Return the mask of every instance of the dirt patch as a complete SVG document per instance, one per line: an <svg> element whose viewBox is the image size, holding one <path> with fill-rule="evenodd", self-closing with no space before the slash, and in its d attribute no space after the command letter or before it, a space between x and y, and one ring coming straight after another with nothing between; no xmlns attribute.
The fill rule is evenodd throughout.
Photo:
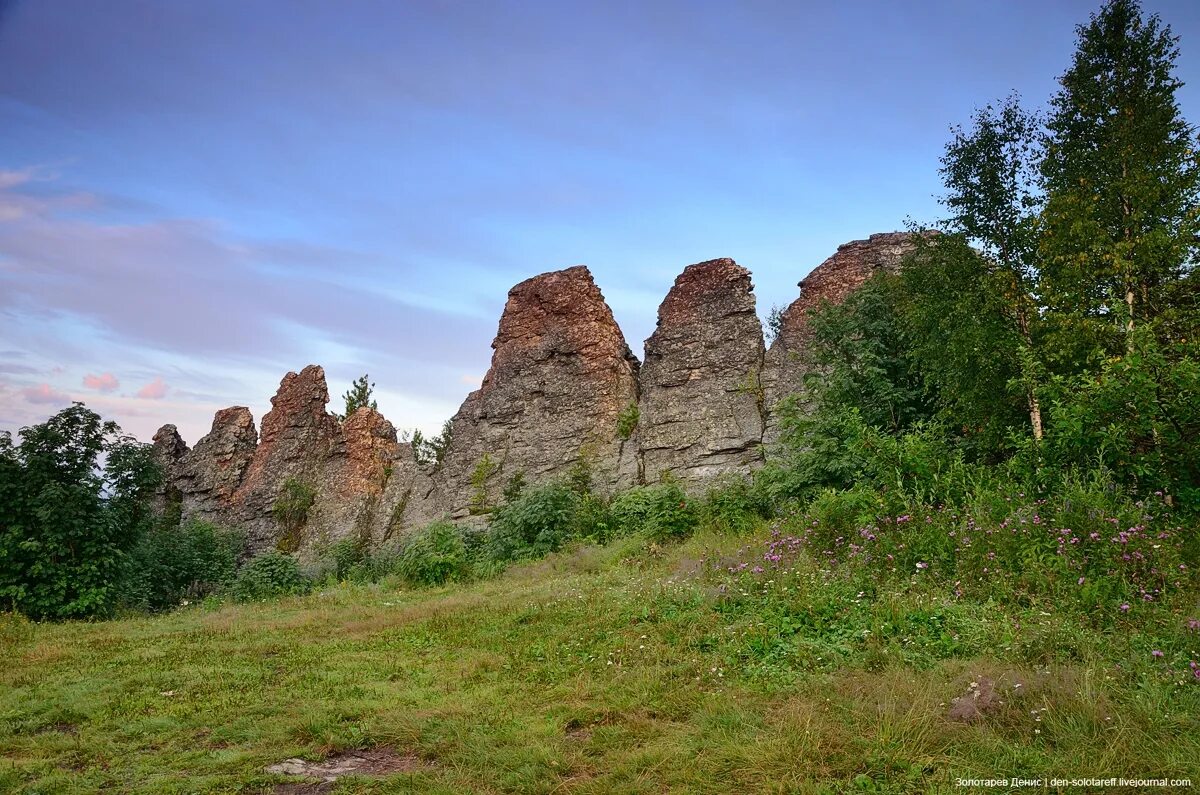
<svg viewBox="0 0 1200 795"><path fill-rule="evenodd" d="M320 761L311 761L298 758L292 758L266 768L267 773L318 779L321 784L281 784L276 786L275 793L302 793L309 795L331 791L333 782L344 776L384 776L427 769L428 764L415 755L398 752L390 748L383 747L365 750L348 751L331 755Z"/></svg>
<svg viewBox="0 0 1200 795"><path fill-rule="evenodd" d="M985 676L980 676L975 680L971 681L965 693L953 699L947 716L952 720L970 723L978 720L1004 702L997 697L995 681Z"/></svg>
<svg viewBox="0 0 1200 795"><path fill-rule="evenodd" d="M57 722L41 728L40 733L44 734L57 733L74 736L79 734L79 728L76 724L68 722Z"/></svg>

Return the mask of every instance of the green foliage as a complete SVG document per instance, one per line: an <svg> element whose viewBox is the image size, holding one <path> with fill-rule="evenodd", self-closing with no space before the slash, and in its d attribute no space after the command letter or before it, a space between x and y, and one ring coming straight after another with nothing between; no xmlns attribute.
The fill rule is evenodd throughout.
<svg viewBox="0 0 1200 795"><path fill-rule="evenodd" d="M913 367L918 370L938 415L962 437L963 445L982 458L1004 454L1011 432L1029 432L1028 391L1023 387L1021 351L1029 347L1020 334L1027 300L1019 267L1007 268L971 249L965 236L954 234L919 241L915 252L906 259L897 290L898 313Z"/></svg>
<svg viewBox="0 0 1200 795"><path fill-rule="evenodd" d="M438 521L414 533L406 539L397 562L397 571L409 582L418 585L438 585L451 581L466 579L470 573L470 563L464 539L456 526L448 521Z"/></svg>
<svg viewBox="0 0 1200 795"><path fill-rule="evenodd" d="M898 311L898 277L881 271L870 279L841 305L825 307L812 317L811 326L814 335L812 356L819 370L809 377L806 389L812 393L819 412L834 414L852 408L858 411L866 423L895 433L932 416L933 411L921 373L913 359Z"/></svg>
<svg viewBox="0 0 1200 795"><path fill-rule="evenodd" d="M123 434L115 423L107 421L77 402L40 425L22 428L20 445L14 445L9 434L0 434L0 602L37 619L81 618L109 613L119 598L129 552L151 523L150 499L162 475L146 446Z"/></svg>
<svg viewBox="0 0 1200 795"><path fill-rule="evenodd" d="M411 441L414 457L418 464L435 468L440 466L452 438L453 422L448 419L443 424L441 433L427 439L419 429L414 429L411 433Z"/></svg>
<svg viewBox="0 0 1200 795"><path fill-rule="evenodd" d="M281 532L277 547L282 552L294 552L300 548L302 541L302 531L308 521L308 513L316 499L316 490L312 485L293 477L289 477L283 483L271 511Z"/></svg>
<svg viewBox="0 0 1200 795"><path fill-rule="evenodd" d="M1064 471L1073 468L1110 470L1122 483L1131 484L1136 494L1161 491L1178 496L1183 506L1200 511L1200 467L1197 444L1200 434L1200 361L1187 350L1179 359L1170 359L1148 328L1134 330L1129 354L1106 362L1097 377L1059 377L1054 383L1046 448L1041 452L1052 466Z"/></svg>
<svg viewBox="0 0 1200 795"><path fill-rule="evenodd" d="M766 345L771 345L778 337L782 330L786 307L781 305L773 305L769 310L764 328L764 340Z"/></svg>
<svg viewBox="0 0 1200 795"><path fill-rule="evenodd" d="M184 600L196 600L217 592L233 580L238 559L246 541L240 533L220 528L208 522L192 520L179 526L161 525L146 533L132 550L128 563L128 573L123 601L127 606L153 611L168 610L177 606Z"/></svg>
<svg viewBox="0 0 1200 795"><path fill-rule="evenodd" d="M526 479L523 471L519 470L510 477L505 486L502 493L503 500L506 504L514 502L521 496L526 486Z"/></svg>
<svg viewBox="0 0 1200 795"><path fill-rule="evenodd" d="M490 524L486 544L487 556L496 561L506 561L542 557L561 548L568 540L577 537L579 529L578 515L584 496L566 482L555 482L537 488L525 490L515 501L504 505L495 511Z"/></svg>
<svg viewBox="0 0 1200 795"><path fill-rule="evenodd" d="M351 388L343 394L344 406L344 412L338 417L344 420L352 415L358 408L367 407L373 410L377 410L377 403L371 397L375 384L369 381L368 375L364 374L353 382Z"/></svg>
<svg viewBox="0 0 1200 795"><path fill-rule="evenodd" d="M494 475L499 472L499 465L493 460L488 452L484 452L471 474L470 481L472 492L469 502L469 512L473 515L487 514L494 510L494 506L491 496L489 484Z"/></svg>
<svg viewBox="0 0 1200 795"><path fill-rule="evenodd" d="M617 536L623 536L639 533L656 542L685 538L691 534L698 525L699 513L697 507L677 482L668 481L659 484L635 487L621 493L613 499L610 508Z"/></svg>
<svg viewBox="0 0 1200 795"><path fill-rule="evenodd" d="M636 402L632 402L619 414L617 425L617 435L619 439L627 440L631 437L637 426L640 418L640 410Z"/></svg>
<svg viewBox="0 0 1200 795"><path fill-rule="evenodd" d="M369 547L358 538L344 538L334 543L329 550L329 557L333 565L332 575L336 581L345 581L353 579L368 563L371 556Z"/></svg>
<svg viewBox="0 0 1200 795"><path fill-rule="evenodd" d="M709 489L698 509L701 523L720 532L733 533L744 533L757 527L770 508L764 503L761 493L755 490L751 482L744 478L732 477Z"/></svg>
<svg viewBox="0 0 1200 795"><path fill-rule="evenodd" d="M1195 129L1181 115L1176 94L1182 83L1175 74L1179 40L1157 16L1144 17L1136 0L1110 0L1077 31L1077 46L1071 66L1060 79L1061 88L1051 101L1047 150L1042 169L1047 195L1041 289L1052 311L1048 315L1062 337L1096 341L1097 353L1118 354L1128 343L1127 330L1162 313L1164 288L1180 277L1183 264L1194 261L1200 223L1200 164L1197 160ZM1114 305L1124 302L1126 314L1120 324L1114 323Z"/></svg>
<svg viewBox="0 0 1200 795"><path fill-rule="evenodd" d="M302 594L309 590L311 583L304 577L295 558L277 550L271 550L258 554L240 568L229 590L232 597L240 602L262 601L277 597Z"/></svg>

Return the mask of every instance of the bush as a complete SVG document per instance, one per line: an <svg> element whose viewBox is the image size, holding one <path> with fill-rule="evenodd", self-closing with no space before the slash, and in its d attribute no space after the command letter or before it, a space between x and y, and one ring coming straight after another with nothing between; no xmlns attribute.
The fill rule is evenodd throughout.
<svg viewBox="0 0 1200 795"><path fill-rule="evenodd" d="M245 544L241 534L198 520L192 520L178 527L159 527L144 535L130 555L129 573L124 600L128 606L154 611L166 610L178 606L183 599L200 599L217 591L231 582L235 574L238 557Z"/></svg>
<svg viewBox="0 0 1200 795"><path fill-rule="evenodd" d="M700 508L701 519L704 524L721 532L742 533L753 529L766 514L766 509L751 483L741 478L731 478L709 490Z"/></svg>
<svg viewBox="0 0 1200 795"><path fill-rule="evenodd" d="M238 601L260 601L275 597L306 593L311 583L303 575L295 558L276 550L261 553L250 560L239 570L230 590L231 595Z"/></svg>
<svg viewBox="0 0 1200 795"><path fill-rule="evenodd" d="M578 532L578 512L584 497L565 482L556 482L534 489L527 489L514 502L506 504L496 511L490 524L486 546L486 556L495 561L505 561L541 557L559 549Z"/></svg>
<svg viewBox="0 0 1200 795"><path fill-rule="evenodd" d="M662 541L687 537L693 532L698 522L698 510L679 485L673 481L649 486L634 487L615 497L610 508L617 534L622 536L642 532L652 541Z"/></svg>
<svg viewBox="0 0 1200 795"><path fill-rule="evenodd" d="M464 579L468 576L470 568L466 545L457 527L449 521L439 521L427 526L411 535L405 542L397 562L397 570L408 582L419 585L438 585L446 582Z"/></svg>
<svg viewBox="0 0 1200 795"><path fill-rule="evenodd" d="M618 415L617 430L617 437L622 440L627 440L631 437L637 426L640 419L640 410L636 402L632 402Z"/></svg>
<svg viewBox="0 0 1200 795"><path fill-rule="evenodd" d="M332 563L332 574L337 581L344 581L352 579L357 579L356 575L370 562L371 555L366 545L360 539L346 538L334 543L328 552Z"/></svg>
<svg viewBox="0 0 1200 795"><path fill-rule="evenodd" d="M282 533L277 544L279 550L285 552L293 552L301 548L301 532L307 523L308 513L315 501L316 491L313 486L294 478L288 478L283 483L272 509L273 514Z"/></svg>

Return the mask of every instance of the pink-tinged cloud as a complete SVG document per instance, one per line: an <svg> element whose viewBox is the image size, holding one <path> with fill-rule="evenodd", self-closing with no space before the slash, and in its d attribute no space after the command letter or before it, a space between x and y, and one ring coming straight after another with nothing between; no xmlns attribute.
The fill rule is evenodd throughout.
<svg viewBox="0 0 1200 795"><path fill-rule="evenodd" d="M64 404L70 402L70 397L64 393L58 391L46 383L42 383L35 386L28 387L22 390L21 393L27 402L39 404Z"/></svg>
<svg viewBox="0 0 1200 795"><path fill-rule="evenodd" d="M111 373L106 372L99 375L89 374L85 375L82 385L86 388L106 393L115 391L119 386L119 380Z"/></svg>
<svg viewBox="0 0 1200 795"><path fill-rule="evenodd" d="M167 393L168 387L161 377L156 377L153 381L145 385L138 390L137 395L138 398L154 400L162 399Z"/></svg>

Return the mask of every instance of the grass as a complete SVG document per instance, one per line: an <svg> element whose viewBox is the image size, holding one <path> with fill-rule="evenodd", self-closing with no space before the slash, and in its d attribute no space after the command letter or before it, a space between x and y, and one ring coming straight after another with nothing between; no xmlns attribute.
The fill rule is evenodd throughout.
<svg viewBox="0 0 1200 795"><path fill-rule="evenodd" d="M204 604L166 615L95 623L39 624L0 615L0 792L57 793L333 792L337 793L950 792L957 778L1154 776L1200 780L1200 684L1186 672L1188 658L1200 660L1200 636L1184 626L1197 611L1196 595L1135 612L1104 629L1056 604L967 603L917 577L868 591L806 563L776 577L733 576L716 562L762 540L704 534L679 545L661 547L633 538L605 547L578 547L480 583L416 590L396 584L336 586L311 595L255 605ZM343 749L387 747L422 760L413 770L382 778L345 778L326 789L263 771L290 756L317 759ZM972 720L951 718L957 696L969 698L984 680L996 693Z"/></svg>

